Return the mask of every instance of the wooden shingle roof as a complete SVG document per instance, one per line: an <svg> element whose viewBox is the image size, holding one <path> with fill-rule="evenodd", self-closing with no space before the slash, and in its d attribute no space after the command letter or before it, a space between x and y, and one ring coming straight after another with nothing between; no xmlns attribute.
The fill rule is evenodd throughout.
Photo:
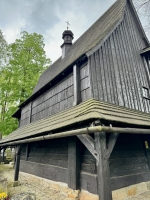
<svg viewBox="0 0 150 200"><path fill-rule="evenodd" d="M110 123L117 122L128 125L139 126L150 127L150 114L130 109L115 105L109 103L101 102L97 100L93 99L90 99L74 107L72 107L56 114L51 116L19 128L4 138L5 139L0 140L0 144L2 144L8 142L14 141L37 136L38 134L42 134L44 135L56 130L64 128L66 128L69 126L77 127L78 123L84 122L88 120L93 121L96 119L100 119L106 121Z"/></svg>
<svg viewBox="0 0 150 200"><path fill-rule="evenodd" d="M60 74L67 68L71 65L79 58L83 55L85 54L99 43L106 37L108 33L110 33L116 24L122 19L124 11L124 8L126 4L126 0L117 0L97 21L77 40L73 44L70 48L68 53L66 54L65 58L61 59L61 57L53 64L46 70L44 72L39 79L39 80L33 92L33 94L34 94L47 84L56 77Z"/></svg>

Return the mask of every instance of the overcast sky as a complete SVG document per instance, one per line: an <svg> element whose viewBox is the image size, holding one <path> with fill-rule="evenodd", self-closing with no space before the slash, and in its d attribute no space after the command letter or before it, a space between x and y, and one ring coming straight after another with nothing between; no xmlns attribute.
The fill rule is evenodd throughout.
<svg viewBox="0 0 150 200"><path fill-rule="evenodd" d="M65 21L69 20L70 24L71 24L70 29L74 34L74 38L73 42L97 20L116 0L54 0L0 0L0 28L3 32L8 43L11 43L15 41L15 39L20 37L20 32L25 30L30 33L35 32L44 35L45 46L45 50L48 57L54 62L61 54L61 50L60 46L63 42L62 37L62 32L66 29L66 25Z"/></svg>

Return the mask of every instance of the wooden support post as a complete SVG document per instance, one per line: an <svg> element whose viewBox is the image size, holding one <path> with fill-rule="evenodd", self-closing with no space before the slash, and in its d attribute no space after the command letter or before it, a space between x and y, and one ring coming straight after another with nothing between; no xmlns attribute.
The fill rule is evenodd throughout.
<svg viewBox="0 0 150 200"><path fill-rule="evenodd" d="M26 147L26 159L25 157L26 161L28 160L29 152L29 144L27 142Z"/></svg>
<svg viewBox="0 0 150 200"><path fill-rule="evenodd" d="M145 156L146 156L149 169L150 171L150 148L149 144L150 144L148 139L145 135L144 138L144 144Z"/></svg>
<svg viewBox="0 0 150 200"><path fill-rule="evenodd" d="M2 158L2 162L5 162L5 152L6 148L4 148L3 151Z"/></svg>
<svg viewBox="0 0 150 200"><path fill-rule="evenodd" d="M80 189L79 188L80 171L80 145L79 140L75 137L70 137L68 140L68 187L74 190Z"/></svg>
<svg viewBox="0 0 150 200"><path fill-rule="evenodd" d="M106 133L102 132L101 133L97 132L96 134L95 132L95 146L96 150L99 154L99 161L97 161L97 183L99 199L102 200L112 200L112 195L110 181L110 174L109 163L108 159L106 155L107 151L106 142Z"/></svg>
<svg viewBox="0 0 150 200"><path fill-rule="evenodd" d="M16 156L15 168L14 181L18 181L19 175L20 161L21 145L19 145L17 149Z"/></svg>
<svg viewBox="0 0 150 200"><path fill-rule="evenodd" d="M74 65L73 68L73 73L74 87L74 99L73 106L77 105L80 101L80 74L79 67L76 65Z"/></svg>

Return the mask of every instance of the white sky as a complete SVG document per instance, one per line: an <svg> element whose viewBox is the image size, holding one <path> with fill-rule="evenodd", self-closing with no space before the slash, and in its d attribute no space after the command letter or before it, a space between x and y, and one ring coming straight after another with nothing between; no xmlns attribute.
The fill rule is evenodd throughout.
<svg viewBox="0 0 150 200"><path fill-rule="evenodd" d="M61 54L61 49L60 47L63 42L62 37L62 32L66 29L66 25L65 21L69 20L70 24L71 24L70 29L74 34L74 38L73 42L95 22L116 0L65 0L67 1L61 0L1 0L0 5L0 28L3 32L8 43L12 43L16 39L20 37L20 31L26 31L30 33L35 32L43 35L45 44L45 50L48 57L54 62Z"/></svg>

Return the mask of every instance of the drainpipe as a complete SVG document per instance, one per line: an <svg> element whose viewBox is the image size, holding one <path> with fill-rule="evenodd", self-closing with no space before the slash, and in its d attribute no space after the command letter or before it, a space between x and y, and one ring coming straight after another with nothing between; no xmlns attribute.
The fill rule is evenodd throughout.
<svg viewBox="0 0 150 200"><path fill-rule="evenodd" d="M24 139L16 141L9 142L2 144L0 144L0 147L8 146L12 146L25 143L38 142L36 141L48 140L53 139L66 137L78 135L85 134L91 134L97 132L115 133L119 133L136 134L150 134L150 129L132 128L122 128L118 127L100 126L96 126L94 127L90 127L74 130L58 133L45 135L43 136L39 136L34 138Z"/></svg>

